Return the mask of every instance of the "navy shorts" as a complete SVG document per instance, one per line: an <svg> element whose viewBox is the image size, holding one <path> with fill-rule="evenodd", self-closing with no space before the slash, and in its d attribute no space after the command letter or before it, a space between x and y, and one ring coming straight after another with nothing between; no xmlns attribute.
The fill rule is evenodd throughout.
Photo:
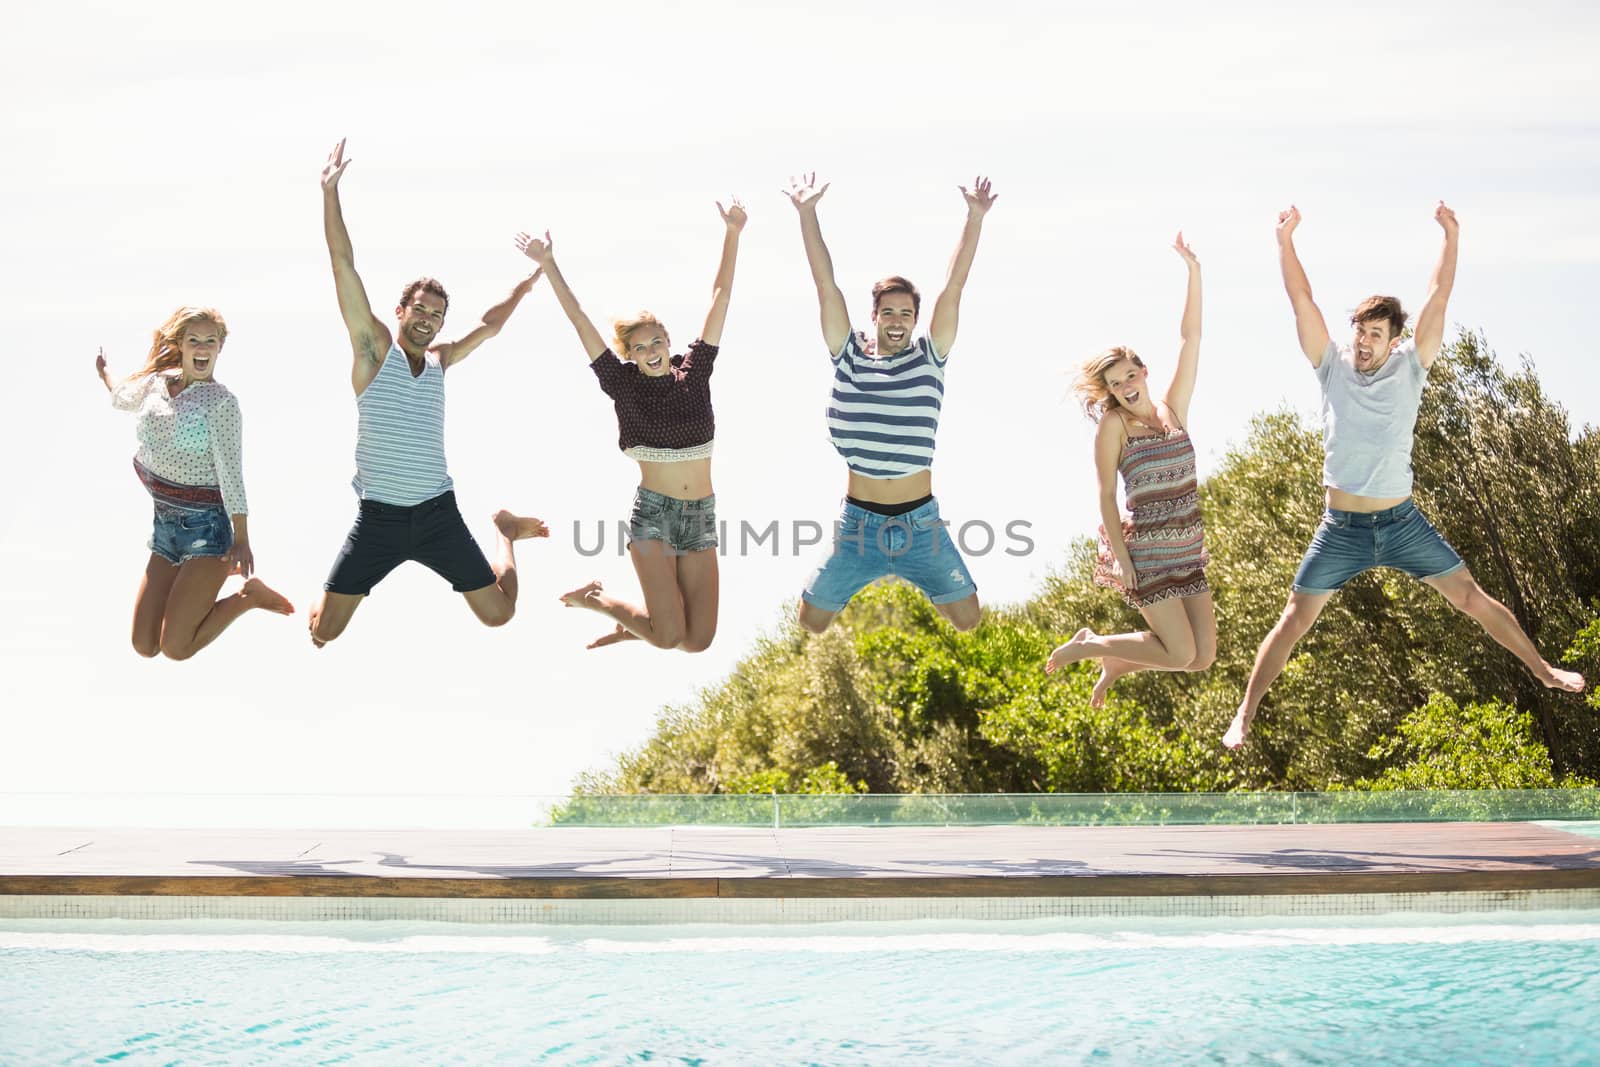
<svg viewBox="0 0 1600 1067"><path fill-rule="evenodd" d="M954 603L974 595L977 591L966 565L940 517L937 500L931 500L910 512L892 517L872 512L846 501L836 526L832 553L806 583L801 598L827 612L838 612L867 584L892 574L918 587L936 605Z"/></svg>
<svg viewBox="0 0 1600 1067"><path fill-rule="evenodd" d="M1466 566L1458 554L1422 514L1411 499L1383 511L1364 513L1328 509L1296 573L1292 588L1296 593L1321 594L1334 592L1361 573L1375 567L1391 567L1417 578L1439 578Z"/></svg>
<svg viewBox="0 0 1600 1067"><path fill-rule="evenodd" d="M155 502L153 527L148 549L175 566L197 558L219 558L227 554L233 543L231 519L222 506L187 508Z"/></svg>
<svg viewBox="0 0 1600 1067"><path fill-rule="evenodd" d="M490 565L466 527L451 491L413 506L399 506L372 500L361 500L358 516L325 583L325 591L348 595L364 595L404 561L418 561L446 579L456 592L467 592L492 585L497 581Z"/></svg>

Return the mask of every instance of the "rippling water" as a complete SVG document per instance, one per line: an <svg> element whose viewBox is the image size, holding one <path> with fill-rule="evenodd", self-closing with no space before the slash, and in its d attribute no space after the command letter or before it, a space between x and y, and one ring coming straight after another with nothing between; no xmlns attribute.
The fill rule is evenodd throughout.
<svg viewBox="0 0 1600 1067"><path fill-rule="evenodd" d="M0 1063L657 1063L684 1064L1129 1063L1593 1063L1600 1060L1600 913L1307 920L1057 920L1021 923L874 923L808 927L536 928L404 923L316 924L9 921L0 928Z"/></svg>

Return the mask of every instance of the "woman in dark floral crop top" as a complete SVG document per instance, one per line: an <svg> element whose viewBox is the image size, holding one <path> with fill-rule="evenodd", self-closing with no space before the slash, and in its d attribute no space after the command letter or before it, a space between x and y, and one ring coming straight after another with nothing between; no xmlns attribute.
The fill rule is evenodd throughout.
<svg viewBox="0 0 1600 1067"><path fill-rule="evenodd" d="M614 621L614 627L588 645L590 649L639 638L659 648L699 652L709 647L716 631L719 594L715 501L710 472L715 425L709 385L729 304L740 235L748 216L736 197L728 208L716 204L724 224L724 239L710 306L700 336L684 354L672 356L667 328L648 312L614 322L613 341L609 345L580 306L555 261L550 236L517 235L516 246L539 265L583 345L601 389L611 398L617 417L620 449L639 464L640 474L629 523L629 548L644 595L643 608L605 594L598 579L562 595L563 604L599 612Z"/></svg>

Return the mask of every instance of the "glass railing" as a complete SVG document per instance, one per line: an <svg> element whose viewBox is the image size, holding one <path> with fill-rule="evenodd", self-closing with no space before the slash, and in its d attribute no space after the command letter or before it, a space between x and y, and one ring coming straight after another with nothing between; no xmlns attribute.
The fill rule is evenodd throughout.
<svg viewBox="0 0 1600 1067"><path fill-rule="evenodd" d="M683 826L788 828L874 826L1102 826L1221 825L1386 822L1600 821L1600 789L1560 790L1082 794L633 795L363 794L4 793L0 791L0 827L182 827L228 829L489 829Z"/></svg>

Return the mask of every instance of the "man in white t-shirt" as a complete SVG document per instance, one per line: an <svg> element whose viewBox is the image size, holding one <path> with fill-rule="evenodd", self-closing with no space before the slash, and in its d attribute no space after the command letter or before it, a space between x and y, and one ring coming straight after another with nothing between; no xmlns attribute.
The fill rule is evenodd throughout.
<svg viewBox="0 0 1600 1067"><path fill-rule="evenodd" d="M1378 566L1393 567L1429 584L1523 662L1543 685L1579 693L1586 684L1581 674L1555 668L1545 660L1509 610L1479 587L1461 558L1419 511L1412 499L1412 451L1415 424L1428 372L1442 347L1446 307L1456 272L1459 226L1454 213L1441 200L1434 215L1444 232L1444 244L1412 339L1402 339L1407 316L1394 296L1372 296L1356 308L1351 320L1356 333L1348 346L1332 341L1292 242L1301 214L1293 207L1279 214L1277 230L1282 275L1295 314L1300 343L1321 384L1327 510L1297 572L1286 608L1260 648L1243 700L1222 742L1231 749L1242 745L1261 699L1284 667L1296 643L1308 631L1335 592L1358 574Z"/></svg>

